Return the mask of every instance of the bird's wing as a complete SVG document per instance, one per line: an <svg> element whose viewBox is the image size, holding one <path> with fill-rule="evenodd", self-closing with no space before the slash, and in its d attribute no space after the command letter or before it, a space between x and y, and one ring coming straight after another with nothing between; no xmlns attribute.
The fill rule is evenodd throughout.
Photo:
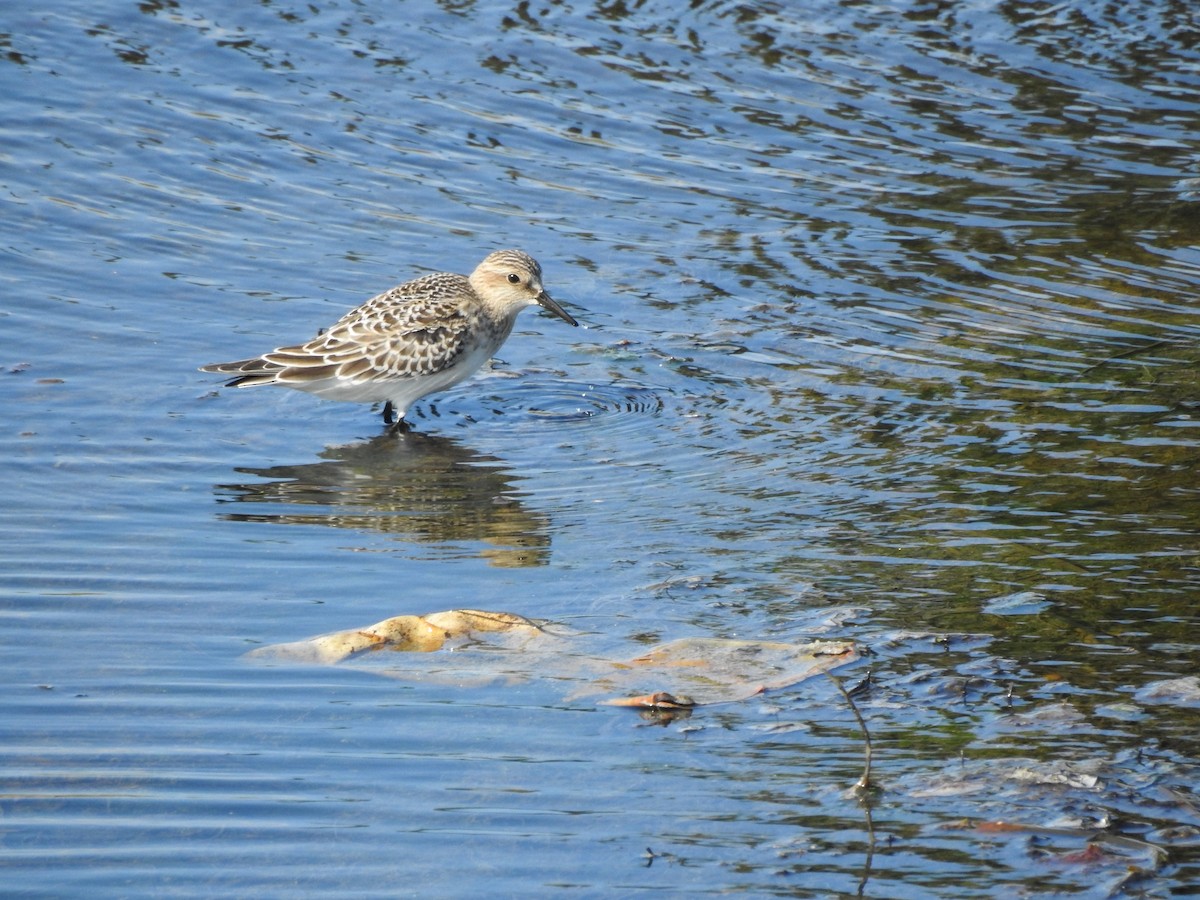
<svg viewBox="0 0 1200 900"><path fill-rule="evenodd" d="M402 285L376 297L349 313L323 333L302 345L280 348L262 356L262 361L275 369L274 378L281 382L336 378L357 382L393 377L430 375L447 368L463 353L470 330L470 320L463 307L461 295L437 296L425 291L414 296L408 285Z"/></svg>
<svg viewBox="0 0 1200 900"><path fill-rule="evenodd" d="M434 374L450 366L465 350L473 323L464 300L473 293L466 277L442 273L428 275L400 285L369 299L306 343L278 348L255 358L203 366L202 370L239 376L229 383L230 387L270 383L302 383L334 378L360 382L383 378Z"/></svg>

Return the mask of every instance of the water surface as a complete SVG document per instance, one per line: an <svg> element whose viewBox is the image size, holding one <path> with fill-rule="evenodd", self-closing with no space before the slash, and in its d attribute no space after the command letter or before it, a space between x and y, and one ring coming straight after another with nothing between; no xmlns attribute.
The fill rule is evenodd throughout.
<svg viewBox="0 0 1200 900"><path fill-rule="evenodd" d="M395 895L729 893L898 897L1188 895L1199 878L1197 635L1200 422L1197 405L1200 24L1186 4L846 3L544 4L233 4L58 4L54 10L0 12L1 197L0 355L0 600L5 644L0 849L6 890L15 896L372 893ZM850 789L862 771L862 734L839 692L824 679L663 724L577 699L558 678L466 685L381 677L377 667L249 666L240 655L254 647L465 604L552 620L576 635L581 654L631 655L675 637L855 640L872 655L842 673L874 735L877 794L864 803ZM465 270L504 245L529 250L582 329L527 312L495 365L465 385L416 405L411 434L385 435L370 410L281 391L223 392L195 367L305 338L378 290L432 269ZM1000 820L1028 826L1014 833L978 828Z"/></svg>

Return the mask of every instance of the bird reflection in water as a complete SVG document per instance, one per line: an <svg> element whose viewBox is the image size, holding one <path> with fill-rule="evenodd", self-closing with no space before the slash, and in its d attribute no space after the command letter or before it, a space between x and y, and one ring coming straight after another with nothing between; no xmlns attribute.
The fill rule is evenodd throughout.
<svg viewBox="0 0 1200 900"><path fill-rule="evenodd" d="M497 458L472 451L453 439L414 432L392 431L362 443L329 447L320 454L324 462L234 470L266 481L216 485L219 503L253 505L249 508L221 514L230 521L329 526L390 535L416 544L481 543L488 545L479 554L497 567L527 567L547 564L549 553L549 519L521 504L512 475Z"/></svg>

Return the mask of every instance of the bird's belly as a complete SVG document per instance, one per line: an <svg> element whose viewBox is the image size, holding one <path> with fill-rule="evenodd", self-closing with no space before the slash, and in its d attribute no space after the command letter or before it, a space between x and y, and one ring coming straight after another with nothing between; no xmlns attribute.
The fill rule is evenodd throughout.
<svg viewBox="0 0 1200 900"><path fill-rule="evenodd" d="M482 366L491 357L491 348L481 347L459 358L454 365L436 372L420 375L379 376L374 378L358 380L336 378L316 379L305 382L286 382L287 386L330 400L365 403L391 401L398 412L406 410L410 404L428 394L449 388L466 379Z"/></svg>

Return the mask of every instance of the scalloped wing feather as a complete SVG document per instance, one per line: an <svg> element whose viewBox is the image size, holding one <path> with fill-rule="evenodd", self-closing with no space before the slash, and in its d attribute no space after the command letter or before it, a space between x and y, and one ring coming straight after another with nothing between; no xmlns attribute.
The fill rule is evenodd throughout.
<svg viewBox="0 0 1200 900"><path fill-rule="evenodd" d="M239 387L276 383L295 386L335 379L358 384L398 378L433 375L451 366L468 348L474 318L463 301L474 293L466 277L440 272L410 281L377 295L346 314L325 331L304 344L281 347L255 358L205 366L203 370L238 376L226 384Z"/></svg>

